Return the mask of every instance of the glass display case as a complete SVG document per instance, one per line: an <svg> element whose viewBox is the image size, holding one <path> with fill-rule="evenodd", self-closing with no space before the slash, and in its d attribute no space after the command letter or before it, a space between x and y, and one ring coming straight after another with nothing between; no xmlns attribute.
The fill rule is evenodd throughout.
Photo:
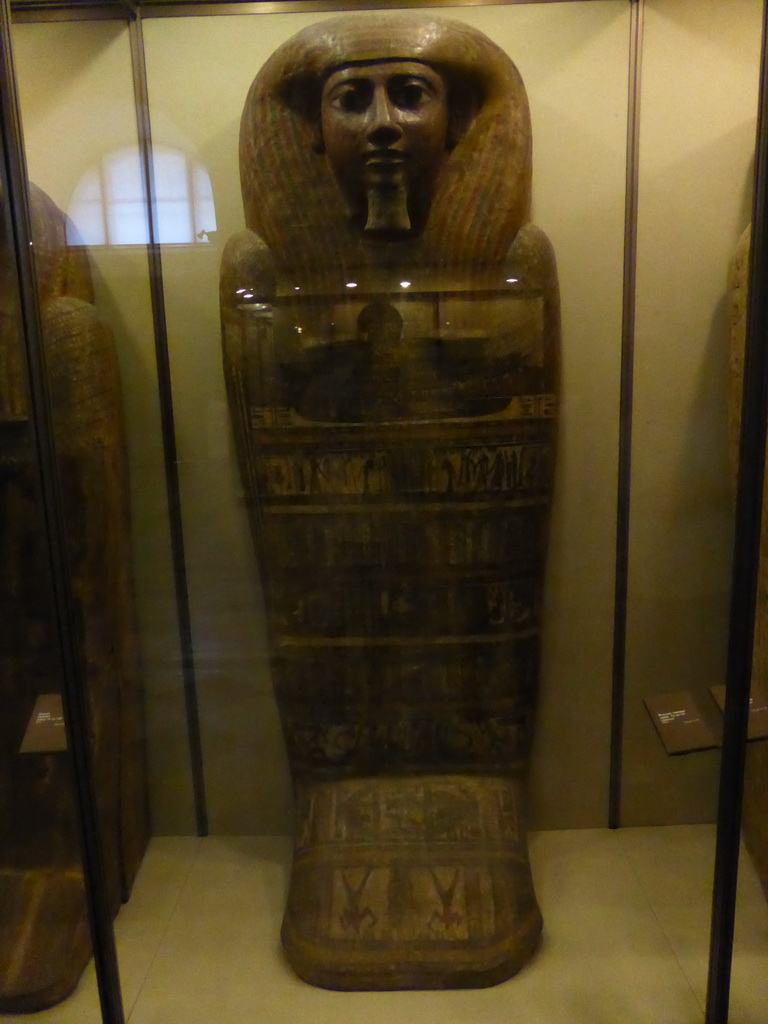
<svg viewBox="0 0 768 1024"><path fill-rule="evenodd" d="M404 1018L689 1024L759 1024L768 998L768 822L760 542L766 406L763 392L765 147L761 110L763 6L758 0L594 0L426 4L129 2L5 2L3 15L2 322L0 388L3 543L2 778L0 1021L25 1012L62 1023ZM334 119L367 118L378 102L388 119L355 181L348 153L334 164ZM543 919L480 968L436 968L510 917L533 919L537 898ZM444 107L437 149L398 155L428 100Z"/></svg>

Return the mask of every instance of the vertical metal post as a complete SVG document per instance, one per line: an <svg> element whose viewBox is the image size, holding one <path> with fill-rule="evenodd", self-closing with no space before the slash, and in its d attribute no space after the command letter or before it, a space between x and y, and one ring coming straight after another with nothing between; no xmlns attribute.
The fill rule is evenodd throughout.
<svg viewBox="0 0 768 1024"><path fill-rule="evenodd" d="M762 519L762 505L768 411L768 211L768 4L764 4L762 47L756 152L741 434L732 581L725 717L719 792L706 1024L727 1024L738 874L743 781L746 750Z"/></svg>
<svg viewBox="0 0 768 1024"><path fill-rule="evenodd" d="M32 442L37 459L45 538L47 543L56 632L52 640L57 646L62 672L62 692L69 752L73 770L86 897L96 972L104 1024L125 1024L113 928L105 877L98 814L93 782L84 668L76 641L77 632L61 492L48 397L42 325L32 246L30 206L21 122L12 56L9 1L0 0L0 128L2 159L3 206L7 207L18 277L19 309L28 366Z"/></svg>
<svg viewBox="0 0 768 1024"><path fill-rule="evenodd" d="M197 831L200 836L208 835L208 825L192 631L187 579L171 377L156 197L153 172L151 131L141 15L138 9L130 21L130 40L140 156L148 215L148 243L149 281L154 329L161 423L178 628L180 641L188 739Z"/></svg>
<svg viewBox="0 0 768 1024"><path fill-rule="evenodd" d="M624 696L625 689L629 551L634 347L639 159L640 102L644 0L631 0L630 13L629 64L626 165L623 289L620 388L620 406L615 573L610 759L608 812L608 824L612 829L620 826L623 758Z"/></svg>

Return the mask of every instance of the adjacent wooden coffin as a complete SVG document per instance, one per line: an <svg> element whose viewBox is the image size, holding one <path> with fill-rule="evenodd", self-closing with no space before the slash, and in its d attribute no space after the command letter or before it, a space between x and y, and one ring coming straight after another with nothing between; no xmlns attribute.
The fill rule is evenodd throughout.
<svg viewBox="0 0 768 1024"><path fill-rule="evenodd" d="M349 16L310 27L279 49L255 80L243 113L240 170L248 230L228 243L221 278L224 364L238 453L266 597L272 671L296 793L297 837L282 936L286 955L301 978L335 990L484 986L507 979L528 959L540 939L541 919L531 880L526 844L524 778L531 738L538 680L543 573L554 464L558 378L559 318L555 263L546 237L527 221L530 193L530 127L524 87L511 60L482 34L461 24L399 15ZM343 112L362 115L363 170L368 209L357 208L354 175L334 164L324 104L339 79ZM417 88L432 89L447 111L433 181L417 180L409 117L422 114ZM393 109L375 124L376 95ZM372 207L401 203L395 214ZM409 170L399 171L401 142Z"/></svg>
<svg viewBox="0 0 768 1024"><path fill-rule="evenodd" d="M57 739L23 742L39 696L61 694L61 683L45 537L36 471L11 250L4 238L0 258L0 834L0 1013L39 1011L71 993L91 953L78 840L70 761ZM56 452L61 482L78 631L75 639L84 668L92 729L92 757L109 895L114 912L129 892L148 839L143 720L131 567L128 480L117 360L112 332L95 310L86 251L67 246L67 220L46 195L32 187L33 229ZM56 697L43 700L35 714L55 722Z"/></svg>

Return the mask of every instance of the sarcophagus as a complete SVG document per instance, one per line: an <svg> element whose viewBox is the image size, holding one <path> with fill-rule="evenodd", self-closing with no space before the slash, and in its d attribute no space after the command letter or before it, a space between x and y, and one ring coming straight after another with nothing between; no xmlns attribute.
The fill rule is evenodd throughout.
<svg viewBox="0 0 768 1024"><path fill-rule="evenodd" d="M266 598L273 678L296 792L298 833L282 937L287 955L300 977L339 990L491 985L510 976L528 959L542 929L527 857L523 782L531 739L539 663L542 582L554 463L559 339L557 284L552 252L542 232L526 222L530 188L530 135L524 87L512 62L485 37L463 25L402 17L349 17L317 25L284 44L257 77L242 116L241 165L248 231L229 242L221 274L224 356L231 411Z"/></svg>
<svg viewBox="0 0 768 1024"><path fill-rule="evenodd" d="M0 231L0 651L0 1013L34 1012L60 1001L74 989L91 953L71 767L65 747L63 718L58 719L60 738L54 735L62 685L45 525L43 518L10 244ZM128 477L117 355L112 332L94 308L90 269L84 248L68 246L66 217L43 192L31 186L32 224L52 422L63 505L77 635L70 638L78 653L90 712L92 762L109 900L114 913L129 893L149 837L142 697L131 565ZM50 726L36 733L36 721Z"/></svg>

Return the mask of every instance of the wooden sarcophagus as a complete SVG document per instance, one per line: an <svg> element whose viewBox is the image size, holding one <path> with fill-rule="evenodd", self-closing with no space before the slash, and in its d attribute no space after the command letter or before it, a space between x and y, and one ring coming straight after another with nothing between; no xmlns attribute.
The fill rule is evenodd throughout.
<svg viewBox="0 0 768 1024"><path fill-rule="evenodd" d="M255 80L243 114L240 161L248 230L231 240L224 255L221 288L225 372L238 452L265 593L273 679L296 793L298 831L282 937L286 954L301 978L336 989L444 988L495 984L516 972L534 951L542 928L525 846L524 780L535 711L541 628L541 595L554 464L559 346L558 280L544 233L527 222L530 194L530 127L524 87L510 59L483 35L461 24L402 16L346 17L306 29L278 50Z"/></svg>
<svg viewBox="0 0 768 1024"><path fill-rule="evenodd" d="M45 527L42 510L12 258L7 238L0 238L0 732L0 1014L38 1011L63 999L74 989L91 953L91 947L71 769L60 708L62 683ZM31 213L51 414L63 506L77 635L70 639L78 651L90 714L92 764L109 899L114 913L129 893L146 846L149 831L146 786L142 695L131 565L128 476L117 357L112 332L96 311L86 250L68 245L66 217L43 192L31 185Z"/></svg>

